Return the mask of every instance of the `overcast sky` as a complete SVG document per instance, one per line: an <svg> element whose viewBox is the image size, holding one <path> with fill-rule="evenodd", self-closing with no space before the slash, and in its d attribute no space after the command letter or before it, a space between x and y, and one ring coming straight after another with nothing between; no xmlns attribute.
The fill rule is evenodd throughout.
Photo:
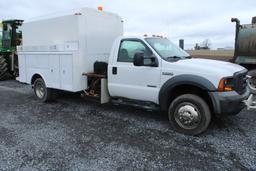
<svg viewBox="0 0 256 171"><path fill-rule="evenodd" d="M110 11L118 14L124 19L124 31L126 35L133 34L131 35L156 34L161 34L168 37L177 44L179 39L185 39L185 48L192 48L196 42L201 42L205 39L209 38L211 41L213 49L214 48L229 46L233 46L235 33L235 25L230 22L231 17L238 17L242 23L251 23L251 16L256 16L256 0L202 0L155 0L153 1L147 0L68 0L0 0L0 18L5 19L15 18L24 19L24 20L56 12L85 7L95 8L96 9L98 5L102 5L104 7L104 11Z"/></svg>

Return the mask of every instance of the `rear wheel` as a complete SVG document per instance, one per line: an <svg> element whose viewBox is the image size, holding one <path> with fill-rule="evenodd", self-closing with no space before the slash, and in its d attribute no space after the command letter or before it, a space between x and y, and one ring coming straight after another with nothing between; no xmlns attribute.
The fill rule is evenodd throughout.
<svg viewBox="0 0 256 171"><path fill-rule="evenodd" d="M5 58L2 56L0 56L0 80L4 80L8 74L8 65Z"/></svg>
<svg viewBox="0 0 256 171"><path fill-rule="evenodd" d="M256 70L253 70L249 71L248 75L252 77L248 80L248 85L251 93L256 94Z"/></svg>
<svg viewBox="0 0 256 171"><path fill-rule="evenodd" d="M182 133L190 135L197 135L205 131L208 127L210 123L211 119L211 113L208 104L200 97L196 95L190 94L187 94L179 96L171 103L168 112L169 119L174 129L179 132Z"/></svg>
<svg viewBox="0 0 256 171"><path fill-rule="evenodd" d="M41 78L39 78L35 80L34 85L34 93L38 100L40 100L42 102L48 102L54 100L56 98L56 94L54 90L46 87L44 80Z"/></svg>

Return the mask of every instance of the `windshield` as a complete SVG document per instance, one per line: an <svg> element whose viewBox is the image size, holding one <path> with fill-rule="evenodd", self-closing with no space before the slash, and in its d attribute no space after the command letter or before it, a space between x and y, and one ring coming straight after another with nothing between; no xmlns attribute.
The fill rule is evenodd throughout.
<svg viewBox="0 0 256 171"><path fill-rule="evenodd" d="M186 52L177 46L167 39L159 38L146 38L146 40L155 51L164 59L168 61L173 60L185 59L190 58L190 55Z"/></svg>

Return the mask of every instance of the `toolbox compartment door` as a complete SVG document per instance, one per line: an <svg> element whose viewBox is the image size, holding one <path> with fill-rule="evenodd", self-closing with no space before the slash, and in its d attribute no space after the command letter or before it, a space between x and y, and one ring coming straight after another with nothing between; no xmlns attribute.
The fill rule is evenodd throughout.
<svg viewBox="0 0 256 171"><path fill-rule="evenodd" d="M73 55L69 54L62 54L64 55L60 55L60 69L61 85L61 89L66 90L72 91L73 87Z"/></svg>

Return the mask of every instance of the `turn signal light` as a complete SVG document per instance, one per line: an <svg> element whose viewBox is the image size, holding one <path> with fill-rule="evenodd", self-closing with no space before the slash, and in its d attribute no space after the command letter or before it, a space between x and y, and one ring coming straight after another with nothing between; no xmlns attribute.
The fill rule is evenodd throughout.
<svg viewBox="0 0 256 171"><path fill-rule="evenodd" d="M233 91L233 86L230 84L228 79L223 78L223 79L220 80L218 87L218 91L220 92L229 91Z"/></svg>

